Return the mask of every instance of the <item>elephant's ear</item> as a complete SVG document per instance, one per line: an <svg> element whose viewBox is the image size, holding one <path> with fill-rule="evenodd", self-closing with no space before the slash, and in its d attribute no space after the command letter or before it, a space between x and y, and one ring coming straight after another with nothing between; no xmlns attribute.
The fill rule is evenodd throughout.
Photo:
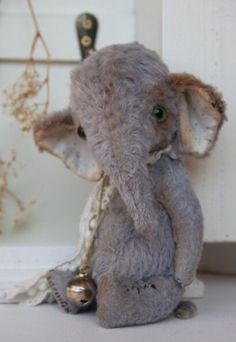
<svg viewBox="0 0 236 342"><path fill-rule="evenodd" d="M191 75L183 73L184 74L170 74L169 79L171 87L182 94L180 107L179 132L179 148L181 153L188 154L197 157L206 156L209 151L214 147L218 134L223 122L226 118L225 113L225 104L220 93L211 86L205 84L198 79Z"/></svg>
<svg viewBox="0 0 236 342"><path fill-rule="evenodd" d="M65 165L75 173L84 178L91 181L98 181L101 177L101 171L91 154L85 141L78 136L77 132L77 128L75 125L69 110L64 110L66 111L57 112L47 118L36 121L34 125L34 137L36 145L38 146L40 151L46 151L57 157L63 161Z"/></svg>

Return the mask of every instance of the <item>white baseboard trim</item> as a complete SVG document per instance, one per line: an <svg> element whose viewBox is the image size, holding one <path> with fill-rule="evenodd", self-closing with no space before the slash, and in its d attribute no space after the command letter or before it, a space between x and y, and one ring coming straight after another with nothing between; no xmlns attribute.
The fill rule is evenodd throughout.
<svg viewBox="0 0 236 342"><path fill-rule="evenodd" d="M45 272L66 261L74 257L76 253L77 249L76 245L69 245L65 246L4 246L0 247L0 288L7 288L18 285L33 278L40 273ZM186 288L184 298L202 298L204 295L204 285L202 281L196 278L195 278L194 282Z"/></svg>
<svg viewBox="0 0 236 342"><path fill-rule="evenodd" d="M39 273L43 271L47 271L59 264L70 259L75 255L76 251L76 245L68 245L64 246L0 246L0 287L12 286L25 281L29 280Z"/></svg>

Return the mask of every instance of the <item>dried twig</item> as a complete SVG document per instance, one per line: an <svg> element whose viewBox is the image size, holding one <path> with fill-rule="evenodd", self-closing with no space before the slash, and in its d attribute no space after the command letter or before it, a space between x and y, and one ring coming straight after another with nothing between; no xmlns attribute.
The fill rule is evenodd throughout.
<svg viewBox="0 0 236 342"><path fill-rule="evenodd" d="M29 8L33 21L35 29L35 34L31 46L28 61L22 74L11 86L4 91L5 99L4 107L9 114L13 116L20 122L22 131L27 132L31 129L35 118L42 116L46 116L48 111L50 91L49 83L50 71L50 54L45 41L41 33L37 19L32 5L31 0L27 0ZM34 58L36 47L38 43L41 43L46 56L46 69L45 76L42 78L37 70ZM41 104L34 100L44 89L46 93L45 99Z"/></svg>
<svg viewBox="0 0 236 342"><path fill-rule="evenodd" d="M6 101L4 105L7 113L15 117L21 125L22 132L28 132L32 127L34 120L39 116L46 116L48 111L50 91L49 85L50 67L50 53L41 32L32 4L31 0L27 0L28 5L35 29L35 34L31 44L29 57L24 70L20 77L8 88L4 92ZM16 152L14 151L10 160L6 161L0 158L0 222L6 213L5 207L8 200L13 200L17 208L17 213L13 223L15 228L26 216L35 200L31 200L27 205L13 192L9 189L9 177L11 172L13 172L13 165L16 159ZM46 55L46 67L45 76L41 78L36 66L35 57L36 46L40 42ZM45 98L41 104L35 100L37 97L45 89ZM0 228L0 234L2 233Z"/></svg>
<svg viewBox="0 0 236 342"><path fill-rule="evenodd" d="M11 173L15 174L14 169L13 171L13 166L16 160L16 151L14 150L13 149L11 159L8 161L4 161L4 160L0 158L0 221L6 213L5 207L8 202L8 200L10 200L14 202L17 209L17 213L13 221L13 226L14 228L18 226L23 219L27 216L29 211L31 207L35 202L35 200L31 200L30 202L26 204L14 193L10 190L9 185L9 178ZM2 234L2 232L0 229L0 234Z"/></svg>

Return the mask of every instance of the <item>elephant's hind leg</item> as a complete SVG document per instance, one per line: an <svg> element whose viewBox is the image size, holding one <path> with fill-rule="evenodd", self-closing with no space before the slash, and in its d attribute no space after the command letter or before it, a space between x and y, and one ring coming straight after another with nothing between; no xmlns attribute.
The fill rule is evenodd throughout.
<svg viewBox="0 0 236 342"><path fill-rule="evenodd" d="M154 322L163 319L172 313L177 306L181 299L183 291L172 278L168 278L154 277L147 281L129 286L122 285L113 275L109 274L102 277L98 285L98 289L97 302L98 308L97 312L98 318L102 326L108 328L142 324Z"/></svg>

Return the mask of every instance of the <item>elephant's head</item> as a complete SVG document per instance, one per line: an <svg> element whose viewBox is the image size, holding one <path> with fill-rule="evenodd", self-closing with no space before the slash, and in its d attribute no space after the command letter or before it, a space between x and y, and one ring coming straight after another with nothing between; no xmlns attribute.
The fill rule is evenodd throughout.
<svg viewBox="0 0 236 342"><path fill-rule="evenodd" d="M205 156L213 147L220 128L225 118L224 112L225 107L220 94L212 87L203 83L193 76L186 74L171 74L166 66L157 54L136 43L134 44L116 45L102 49L89 57L73 70L72 75L71 95L69 109L63 112L59 112L35 125L35 141L41 150L46 150L62 159L66 165L81 176L90 180L98 180L103 172L108 175L118 190L138 230L142 231L154 224L159 224L154 204L155 200L152 189L147 162L149 154L155 151L161 150L172 144L180 154L187 154L196 157Z"/></svg>

